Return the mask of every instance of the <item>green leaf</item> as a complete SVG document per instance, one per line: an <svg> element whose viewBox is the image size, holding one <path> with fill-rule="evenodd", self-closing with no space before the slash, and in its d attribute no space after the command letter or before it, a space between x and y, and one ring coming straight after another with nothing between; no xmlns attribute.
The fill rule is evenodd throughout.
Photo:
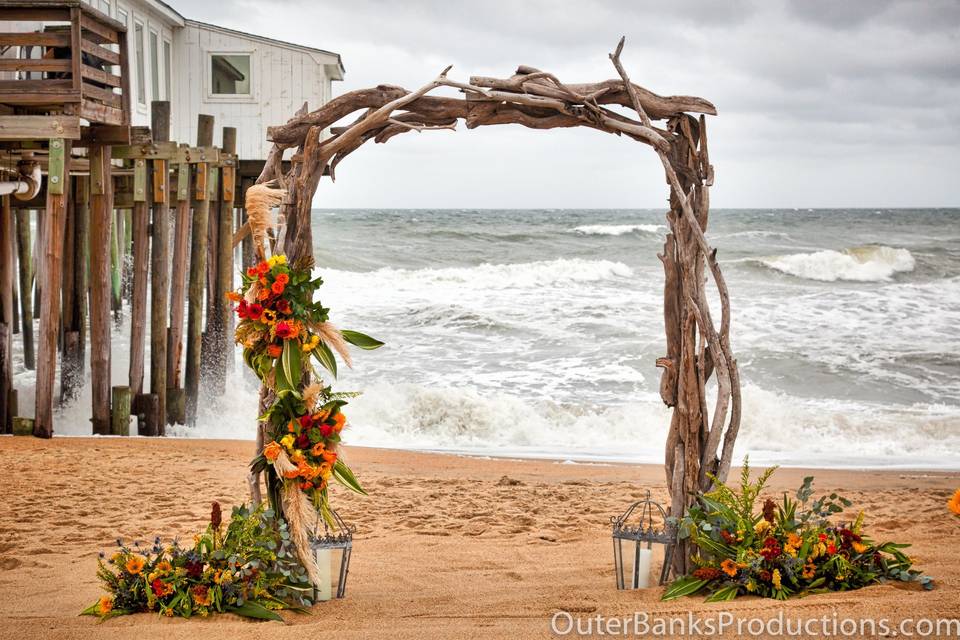
<svg viewBox="0 0 960 640"><path fill-rule="evenodd" d="M676 580L668 586L661 597L661 601L667 601L694 594L701 590L709 581L695 578L692 576L684 576Z"/></svg>
<svg viewBox="0 0 960 640"><path fill-rule="evenodd" d="M349 330L341 330L341 333L344 339L349 343L362 349L369 350L374 350L384 345L385 343L362 333Z"/></svg>
<svg viewBox="0 0 960 640"><path fill-rule="evenodd" d="M325 367L335 378L337 375L337 367L336 360L331 350L326 343L321 341L316 348L312 352L324 368Z"/></svg>
<svg viewBox="0 0 960 640"><path fill-rule="evenodd" d="M281 360L284 374L291 390L296 390L299 385L302 372L301 361L301 349L298 343L292 340L286 340L284 344Z"/></svg>
<svg viewBox="0 0 960 640"><path fill-rule="evenodd" d="M361 486L350 469L338 458L334 464L333 473L334 478L342 485L362 495L369 495Z"/></svg>
<svg viewBox="0 0 960 640"><path fill-rule="evenodd" d="M733 600L738 595L739 585L727 585L713 592L704 602L717 602Z"/></svg>
<svg viewBox="0 0 960 640"><path fill-rule="evenodd" d="M245 601L242 605L226 607L225 610L245 617L283 622L283 618L275 612L254 601Z"/></svg>

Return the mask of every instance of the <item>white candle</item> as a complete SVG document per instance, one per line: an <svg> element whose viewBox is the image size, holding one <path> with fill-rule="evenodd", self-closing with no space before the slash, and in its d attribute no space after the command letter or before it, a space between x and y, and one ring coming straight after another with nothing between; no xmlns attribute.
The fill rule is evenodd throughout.
<svg viewBox="0 0 960 640"><path fill-rule="evenodd" d="M317 601L329 601L332 597L331 568L331 549L319 549L315 552L319 578L319 583L317 586Z"/></svg>
<svg viewBox="0 0 960 640"><path fill-rule="evenodd" d="M635 573L635 579L634 588L649 588L649 583L652 556L652 549L640 548L637 558L637 565Z"/></svg>

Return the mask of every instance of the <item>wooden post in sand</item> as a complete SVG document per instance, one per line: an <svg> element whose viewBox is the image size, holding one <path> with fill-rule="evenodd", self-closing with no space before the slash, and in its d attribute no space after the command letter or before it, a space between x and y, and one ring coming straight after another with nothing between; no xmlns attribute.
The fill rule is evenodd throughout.
<svg viewBox="0 0 960 640"><path fill-rule="evenodd" d="M159 417L155 435L164 436L166 410L167 326L169 283L168 247L169 237L169 168L166 160L152 160L153 188L153 218L151 244L151 345L150 392L157 396ZM154 142L168 142L170 135L170 102L153 101L152 106L152 132Z"/></svg>
<svg viewBox="0 0 960 640"><path fill-rule="evenodd" d="M129 387L125 386L114 386L112 389L112 402L111 425L110 431L111 435L125 436L129 436L129 427L131 412L131 392Z"/></svg>
<svg viewBox="0 0 960 640"><path fill-rule="evenodd" d="M203 295L206 266L209 214L210 208L208 188L209 166L205 161L197 164L194 194L196 203L193 220L189 280L189 299L187 331L186 386L186 424L193 426L196 421L200 376L200 362L203 304ZM198 120L198 130L197 143L198 147L212 147L214 120L212 116L200 114Z"/></svg>
<svg viewBox="0 0 960 640"><path fill-rule="evenodd" d="M149 213L147 198L149 178L149 169L147 160L142 158L134 158L133 249L133 296L131 308L131 325L129 375L129 386L134 395L142 394L144 371L144 347L146 327L146 314L149 255L149 237L148 233Z"/></svg>
<svg viewBox="0 0 960 640"><path fill-rule="evenodd" d="M113 190L111 172L111 147L102 145L95 145L90 147L90 219L89 223L90 281L90 358L92 398L92 428L94 434L109 435L111 427L110 305L111 301L110 264L110 229L112 225Z"/></svg>
<svg viewBox="0 0 960 640"><path fill-rule="evenodd" d="M185 396L181 380L183 347L184 311L186 290L188 255L188 242L191 228L190 167L185 161L178 164L176 196L177 200L172 263L174 267L171 273L170 312L167 351L167 408L166 423L171 424L185 423Z"/></svg>
<svg viewBox="0 0 960 640"><path fill-rule="evenodd" d="M37 359L36 400L34 436L49 438L53 433L53 393L56 369L57 342L60 317L60 292L67 191L65 183L69 175L70 155L70 141L58 138L49 140L49 156L47 186L47 205L44 219L42 260L44 264L41 292L41 307L40 330Z"/></svg>
<svg viewBox="0 0 960 640"><path fill-rule="evenodd" d="M0 281L0 433L12 433L12 420L13 414L9 405L11 391L13 387L12 376L12 349L13 321L16 314L13 301L14 281L14 271L13 254L11 250L13 238L13 218L8 194L2 197L2 206L0 212Z"/></svg>
<svg viewBox="0 0 960 640"><path fill-rule="evenodd" d="M33 266L31 251L30 209L18 208L16 212L16 227L19 282L21 326L21 338L23 342L23 348L24 368L32 371L35 367L32 290Z"/></svg>

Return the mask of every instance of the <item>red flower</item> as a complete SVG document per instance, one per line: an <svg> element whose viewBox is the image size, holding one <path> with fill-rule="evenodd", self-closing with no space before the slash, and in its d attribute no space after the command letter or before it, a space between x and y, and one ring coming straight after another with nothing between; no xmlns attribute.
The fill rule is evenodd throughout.
<svg viewBox="0 0 960 640"><path fill-rule="evenodd" d="M172 593L174 589L168 584L163 582L160 578L156 578L151 584L152 591L156 597L163 597Z"/></svg>
<svg viewBox="0 0 960 640"><path fill-rule="evenodd" d="M189 577L196 578L200 576L203 572L203 563L198 561L188 561L185 565L186 572Z"/></svg>
<svg viewBox="0 0 960 640"><path fill-rule="evenodd" d="M281 321L276 324L275 331L276 336L282 339L285 339L295 335L294 326L290 323Z"/></svg>
<svg viewBox="0 0 960 640"><path fill-rule="evenodd" d="M282 355L283 347L275 344L272 344L267 346L266 350L268 355L272 358L277 358Z"/></svg>
<svg viewBox="0 0 960 640"><path fill-rule="evenodd" d="M246 272L249 277L256 277L258 273L256 267L252 266L248 268Z"/></svg>
<svg viewBox="0 0 960 640"><path fill-rule="evenodd" d="M253 320L258 320L261 316L263 311L263 307L259 303L255 303L248 306L248 317Z"/></svg>
<svg viewBox="0 0 960 640"><path fill-rule="evenodd" d="M267 274L270 270L270 266L267 261L262 261L257 267L257 272L262 275Z"/></svg>
<svg viewBox="0 0 960 640"><path fill-rule="evenodd" d="M773 523L776 509L776 505L772 500L768 498L764 503L762 510L763 517L768 523Z"/></svg>
<svg viewBox="0 0 960 640"><path fill-rule="evenodd" d="M284 299L279 299L276 304L276 308L278 312L288 315L292 313L292 309L290 304L288 300Z"/></svg>
<svg viewBox="0 0 960 640"><path fill-rule="evenodd" d="M713 580L721 575L721 571L714 567L700 567L693 572L693 576L698 579L705 580Z"/></svg>
<svg viewBox="0 0 960 640"><path fill-rule="evenodd" d="M249 310L247 302L245 300L241 300L239 304L236 309L236 311L240 319L244 319L248 317L248 312Z"/></svg>
<svg viewBox="0 0 960 640"><path fill-rule="evenodd" d="M827 535L823 533L820 533L818 537L819 541L822 542L826 541L827 537Z"/></svg>
<svg viewBox="0 0 960 640"><path fill-rule="evenodd" d="M271 286L271 290L274 294L279 295L283 293L285 288L284 284L276 280Z"/></svg>
<svg viewBox="0 0 960 640"><path fill-rule="evenodd" d="M769 537L764 541L763 549L761 549L760 554L769 561L772 561L781 555L782 550L780 545L775 538Z"/></svg>
<svg viewBox="0 0 960 640"><path fill-rule="evenodd" d="M309 427L312 420L311 415L307 414L302 416L298 419L300 426L305 429Z"/></svg>
<svg viewBox="0 0 960 640"><path fill-rule="evenodd" d="M331 425L323 424L319 426L321 433L324 438L329 438L333 431L333 427Z"/></svg>
<svg viewBox="0 0 960 640"><path fill-rule="evenodd" d="M833 555L835 554L837 550L835 544L831 543L827 545L827 550L828 554Z"/></svg>

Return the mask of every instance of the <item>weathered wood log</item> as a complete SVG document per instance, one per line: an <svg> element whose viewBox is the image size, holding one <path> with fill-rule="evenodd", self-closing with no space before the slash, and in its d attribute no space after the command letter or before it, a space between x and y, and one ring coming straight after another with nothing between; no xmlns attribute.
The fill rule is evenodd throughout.
<svg viewBox="0 0 960 640"><path fill-rule="evenodd" d="M169 171L165 160L153 160L152 164L153 192L151 247L151 339L150 392L158 398L159 423L155 435L164 436L166 422L167 372L167 327L169 284L169 186ZM152 120L151 129L154 142L168 142L170 135L170 102L153 101L152 106Z"/></svg>
<svg viewBox="0 0 960 640"><path fill-rule="evenodd" d="M89 293L90 305L90 378L92 393L92 429L94 434L109 435L111 426L110 398L111 394L111 365L110 308L111 298L110 275L110 255L113 197L113 189L111 171L111 150L109 146L94 145L90 149L90 218L89 225L90 281Z"/></svg>
<svg viewBox="0 0 960 640"><path fill-rule="evenodd" d="M112 405L110 434L117 436L128 436L131 414L131 403L132 395L130 387L126 386L112 386Z"/></svg>
<svg viewBox="0 0 960 640"><path fill-rule="evenodd" d="M111 306L115 323L119 327L122 320L122 277L125 253L123 248L125 244L123 240L123 211L116 210L110 215L114 218L110 228L110 278ZM134 220L132 228L135 232L137 224ZM135 274L130 277L135 280Z"/></svg>
<svg viewBox="0 0 960 640"><path fill-rule="evenodd" d="M131 321L129 375L129 385L134 396L142 393L144 373L144 353L146 329L146 314L149 259L149 214L146 185L149 178L149 168L145 159L136 159L134 163L135 183L133 218L133 294L131 308Z"/></svg>
<svg viewBox="0 0 960 640"><path fill-rule="evenodd" d="M154 394L147 393L134 395L131 404L131 412L137 416L138 422L138 435L149 437L153 437L157 436L162 422L159 410L159 398Z"/></svg>
<svg viewBox="0 0 960 640"><path fill-rule="evenodd" d="M188 163L180 163L177 170L177 205L174 234L173 255L172 262L174 266L171 276L170 311L167 374L168 389L179 389L181 384L181 369L183 346L184 313L189 254L188 245L191 225L190 172Z"/></svg>
<svg viewBox="0 0 960 640"><path fill-rule="evenodd" d="M34 436L48 438L53 436L53 393L56 373L57 341L60 322L60 290L67 193L64 183L70 171L70 140L51 139L49 143L50 152L48 169L46 214L43 219L43 283L41 289L41 312L37 361L36 400Z"/></svg>
<svg viewBox="0 0 960 640"><path fill-rule="evenodd" d="M84 381L86 338L87 304L88 227L89 221L89 180L87 176L73 176L71 188L72 197L68 203L66 242L69 247L64 254L62 323L63 331L61 377L61 397L63 401L75 399Z"/></svg>
<svg viewBox="0 0 960 640"><path fill-rule="evenodd" d="M194 196L196 200L193 220L190 259L187 335L186 381L185 385L186 399L185 403L186 423L191 426L195 425L200 381L200 364L204 282L206 270L207 244L210 207L207 178L208 167L206 163L198 163ZM212 116L199 114L197 146L212 146L214 120Z"/></svg>
<svg viewBox="0 0 960 640"><path fill-rule="evenodd" d="M215 293L217 303L213 313L217 321L218 348L219 356L215 362L221 370L217 372L215 391L222 394L225 389L226 373L233 361L233 340L231 308L226 299L226 294L233 289L234 266L233 259L233 228L236 182L235 177L237 169L233 166L226 165L221 168L219 207L219 221L217 253L217 279ZM233 156L232 161L236 163L237 131L236 127L222 127L222 152Z"/></svg>
<svg viewBox="0 0 960 640"><path fill-rule="evenodd" d="M34 419L20 416L14 416L12 423L12 433L16 436L28 436L33 435L34 429Z"/></svg>
<svg viewBox="0 0 960 640"><path fill-rule="evenodd" d="M4 195L0 207L0 270L0 433L9 433L12 428L12 415L8 406L9 392L13 387L12 351L13 347L13 321L17 313L14 307L14 265L12 248L14 239L14 226L9 195Z"/></svg>
<svg viewBox="0 0 960 640"><path fill-rule="evenodd" d="M186 420L185 413L185 392L183 388L168 387L167 392L167 417L166 415L167 424L184 424Z"/></svg>
<svg viewBox="0 0 960 640"><path fill-rule="evenodd" d="M21 323L21 338L23 345L24 368L30 370L35 369L35 360L32 293L33 265L31 252L30 209L16 209L16 225Z"/></svg>

